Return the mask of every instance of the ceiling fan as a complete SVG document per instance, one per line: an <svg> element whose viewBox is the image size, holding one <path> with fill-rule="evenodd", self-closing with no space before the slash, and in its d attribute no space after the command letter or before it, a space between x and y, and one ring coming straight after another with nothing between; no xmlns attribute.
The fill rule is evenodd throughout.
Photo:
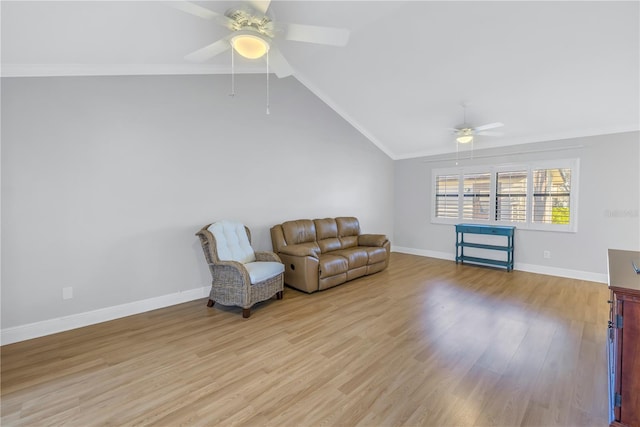
<svg viewBox="0 0 640 427"><path fill-rule="evenodd" d="M503 132L488 131L490 130L504 126L504 124L500 122L496 122L474 127L468 124L466 118L466 109L469 103L463 103L462 106L464 110L464 119L463 124L451 129L452 133L456 138L456 142L462 144L471 143L476 135L487 136L502 136Z"/></svg>
<svg viewBox="0 0 640 427"><path fill-rule="evenodd" d="M241 2L238 7L233 7L222 14L188 1L177 1L170 3L173 7L196 16L210 20L227 28L230 32L227 36L185 56L188 61L203 62L232 48L243 57L250 59L257 59L266 56L269 68L280 78L293 74L293 70L284 57L274 44L274 40L286 40L336 46L344 46L348 43L349 30L337 28L277 22L273 19L273 15L269 10L271 0L254 0Z"/></svg>

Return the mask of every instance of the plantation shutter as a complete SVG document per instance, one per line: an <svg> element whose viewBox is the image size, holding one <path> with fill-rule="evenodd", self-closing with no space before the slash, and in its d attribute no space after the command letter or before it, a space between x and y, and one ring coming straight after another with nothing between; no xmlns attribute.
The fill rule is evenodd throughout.
<svg viewBox="0 0 640 427"><path fill-rule="evenodd" d="M490 181L491 177L489 173L482 173L478 174L465 174L463 184L464 193L463 202L463 219L488 220L490 217Z"/></svg>
<svg viewBox="0 0 640 427"><path fill-rule="evenodd" d="M458 218L459 183L459 175L437 175L435 181L436 185L435 192L436 195L435 200L435 216L439 218Z"/></svg>
<svg viewBox="0 0 640 427"><path fill-rule="evenodd" d="M571 175L571 168L557 168L553 169L533 169L533 176L534 190L533 199L532 222L536 223L551 224L570 224L570 218Z"/></svg>
<svg viewBox="0 0 640 427"><path fill-rule="evenodd" d="M527 186L527 170L519 171L497 172L496 176L496 205L495 218L497 221L518 222L526 222Z"/></svg>

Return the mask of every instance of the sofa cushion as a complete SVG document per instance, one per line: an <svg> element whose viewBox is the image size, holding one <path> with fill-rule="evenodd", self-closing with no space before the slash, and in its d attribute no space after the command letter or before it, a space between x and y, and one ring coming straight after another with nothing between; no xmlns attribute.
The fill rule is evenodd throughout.
<svg viewBox="0 0 640 427"><path fill-rule="evenodd" d="M338 237L338 230L336 221L332 218L326 218L324 219L315 219L314 224L316 228L316 239L319 241L325 239Z"/></svg>
<svg viewBox="0 0 640 427"><path fill-rule="evenodd" d="M347 259L348 265L349 270L361 267L366 266L368 262L368 257L367 248L361 247L355 247L353 248L343 249L335 251L330 254L334 255L338 255L343 257Z"/></svg>
<svg viewBox="0 0 640 427"><path fill-rule="evenodd" d="M358 219L354 217L336 217L336 222L338 230L338 237L353 236L358 236L360 233L360 229Z"/></svg>
<svg viewBox="0 0 640 427"><path fill-rule="evenodd" d="M330 254L322 254L319 259L320 278L323 278L333 276L344 273L348 270L348 264L347 259L343 257Z"/></svg>
<svg viewBox="0 0 640 427"><path fill-rule="evenodd" d="M358 246L358 236L360 233L360 229L358 219L354 217L336 217L336 222L338 230L338 235L343 249L351 248L357 246Z"/></svg>
<svg viewBox="0 0 640 427"><path fill-rule="evenodd" d="M347 280L352 280L362 276L366 275L369 268L369 266L362 266L362 267L351 269L347 272L346 277L347 275Z"/></svg>
<svg viewBox="0 0 640 427"><path fill-rule="evenodd" d="M250 244L246 230L242 223L233 221L223 220L212 224L208 227L208 231L210 231L215 238L218 258L223 261L236 261L244 264L255 261L255 254Z"/></svg>
<svg viewBox="0 0 640 427"><path fill-rule="evenodd" d="M366 267L367 268L367 272L366 274L368 275L384 270L386 266L386 262L380 262L375 264L371 264Z"/></svg>
<svg viewBox="0 0 640 427"><path fill-rule="evenodd" d="M324 239L317 242L320 249L322 253L330 252L333 251L338 250L342 248L342 244L338 238L330 238L328 239Z"/></svg>
<svg viewBox="0 0 640 427"><path fill-rule="evenodd" d="M288 245L311 242L316 242L316 231L314 223L312 220L302 220L288 221L282 224L283 231L285 240Z"/></svg>
<svg viewBox="0 0 640 427"><path fill-rule="evenodd" d="M358 237L356 236L348 236L344 237L339 237L341 244L342 248L345 249L352 248L358 246Z"/></svg>
<svg viewBox="0 0 640 427"><path fill-rule="evenodd" d="M319 246L322 253L333 251L341 248L342 246L338 238L338 233L336 221L332 218L326 218L322 219L315 219L314 224L316 228L316 238Z"/></svg>
<svg viewBox="0 0 640 427"><path fill-rule="evenodd" d="M347 281L347 273L338 274L338 275L318 279L318 290L324 290L341 284Z"/></svg>
<svg viewBox="0 0 640 427"><path fill-rule="evenodd" d="M368 264L370 265L375 264L381 262L385 262L387 258L387 250L383 247L362 247L367 251L368 255Z"/></svg>
<svg viewBox="0 0 640 427"><path fill-rule="evenodd" d="M252 262L244 264L244 265L248 272L250 277L250 281L252 285L259 283L283 273L284 271L284 264L277 262Z"/></svg>

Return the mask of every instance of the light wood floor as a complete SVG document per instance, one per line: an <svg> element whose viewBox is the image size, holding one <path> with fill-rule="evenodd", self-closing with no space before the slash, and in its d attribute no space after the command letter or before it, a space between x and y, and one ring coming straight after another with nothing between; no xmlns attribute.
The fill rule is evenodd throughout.
<svg viewBox="0 0 640 427"><path fill-rule="evenodd" d="M428 258L394 253L388 270L311 296L286 287L283 301L273 300L256 306L249 319L242 319L239 308L209 307L200 300L118 320L1 347L1 421L3 426L24 425L145 425L176 426L180 425L365 426L603 426L607 425L606 336L608 291L606 285L515 271L511 273Z"/></svg>

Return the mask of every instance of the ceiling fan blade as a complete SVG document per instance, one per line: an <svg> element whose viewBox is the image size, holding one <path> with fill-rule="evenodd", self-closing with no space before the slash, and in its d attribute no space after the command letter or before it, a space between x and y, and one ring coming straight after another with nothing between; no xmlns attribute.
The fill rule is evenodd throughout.
<svg viewBox="0 0 640 427"><path fill-rule="evenodd" d="M252 0L248 3L250 3L252 7L263 14L266 14L271 2L271 0Z"/></svg>
<svg viewBox="0 0 640 427"><path fill-rule="evenodd" d="M268 54L269 56L268 60L270 69L276 74L278 78L288 77L294 73L293 69L278 49L272 46L270 49Z"/></svg>
<svg viewBox="0 0 640 427"><path fill-rule="evenodd" d="M185 56L185 60L196 62L203 62L229 49L231 46L229 42L225 37L211 44L193 52Z"/></svg>
<svg viewBox="0 0 640 427"><path fill-rule="evenodd" d="M494 122L496 123L492 123L480 126L474 128L474 132L475 130L477 132L486 130L500 127L504 126L504 124L499 122Z"/></svg>
<svg viewBox="0 0 640 427"><path fill-rule="evenodd" d="M212 20L228 28L233 21L226 16L222 14L213 11L209 9L188 1L184 0L180 1L172 1L168 3L170 6L182 11L204 19Z"/></svg>
<svg viewBox="0 0 640 427"><path fill-rule="evenodd" d="M476 135L487 136L501 136L505 135L501 132L487 131L479 131L481 132L476 132Z"/></svg>
<svg viewBox="0 0 640 427"><path fill-rule="evenodd" d="M343 47L347 44L350 34L348 30L339 28L317 26L297 24L285 24L286 32L285 39L295 41L305 42L328 45Z"/></svg>

